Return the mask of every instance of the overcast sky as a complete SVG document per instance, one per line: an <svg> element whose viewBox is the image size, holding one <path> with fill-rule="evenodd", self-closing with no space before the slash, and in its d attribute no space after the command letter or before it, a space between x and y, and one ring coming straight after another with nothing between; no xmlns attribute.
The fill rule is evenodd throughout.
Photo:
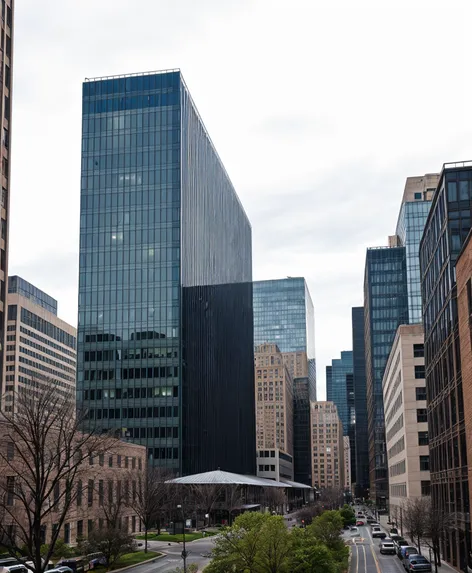
<svg viewBox="0 0 472 573"><path fill-rule="evenodd" d="M388 234L393 234L406 177L440 170L443 162L472 159L472 84L470 34L471 0L395 0L231 0L16 0L15 26L13 140L10 246L10 274L19 274L59 300L59 316L76 325L79 228L81 82L88 77L175 68L180 68L211 136L253 225L253 274L255 279L306 276L315 307L319 398L325 398L325 365L342 350L351 349L351 306L362 305L365 247L384 245Z"/></svg>

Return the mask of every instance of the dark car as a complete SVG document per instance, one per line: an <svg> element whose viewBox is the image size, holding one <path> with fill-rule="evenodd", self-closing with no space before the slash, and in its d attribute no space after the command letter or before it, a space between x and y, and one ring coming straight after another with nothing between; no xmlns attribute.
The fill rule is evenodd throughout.
<svg viewBox="0 0 472 573"><path fill-rule="evenodd" d="M391 536L393 534L398 535L398 529L396 528L391 528L390 531Z"/></svg>
<svg viewBox="0 0 472 573"><path fill-rule="evenodd" d="M397 553L398 557L402 560L409 556L410 555L414 554L418 554L418 550L417 548L413 546L408 545L406 546L401 546L398 552Z"/></svg>
<svg viewBox="0 0 472 573"><path fill-rule="evenodd" d="M400 554L402 547L408 546L410 545L409 542L402 538L398 539L393 541L397 551L397 555L401 556L400 555Z"/></svg>
<svg viewBox="0 0 472 573"><path fill-rule="evenodd" d="M404 563L405 570L409 572L431 572L432 570L431 563L424 557L420 555L410 555L410 558L405 558Z"/></svg>

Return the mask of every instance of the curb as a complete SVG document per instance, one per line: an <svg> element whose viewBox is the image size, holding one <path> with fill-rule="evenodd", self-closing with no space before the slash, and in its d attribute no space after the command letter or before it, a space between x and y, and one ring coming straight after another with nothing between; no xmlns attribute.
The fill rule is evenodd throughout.
<svg viewBox="0 0 472 573"><path fill-rule="evenodd" d="M352 548L353 547L349 546L349 550L348 565L347 572L351 571L350 570L352 557Z"/></svg>
<svg viewBox="0 0 472 573"><path fill-rule="evenodd" d="M167 554L160 552L158 552L162 554L153 557L144 561L118 569L113 570L108 573L116 573L128 570L141 565L154 561L157 559L164 557Z"/></svg>

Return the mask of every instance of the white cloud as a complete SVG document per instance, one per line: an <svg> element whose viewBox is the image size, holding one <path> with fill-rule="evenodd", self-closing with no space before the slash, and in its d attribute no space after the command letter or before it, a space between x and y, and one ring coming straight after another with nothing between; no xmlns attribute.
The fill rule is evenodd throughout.
<svg viewBox="0 0 472 573"><path fill-rule="evenodd" d="M209 131L251 219L254 235L254 273L255 279L302 275L307 278L316 308L316 333L320 395L324 395L324 368L330 359L351 346L350 307L361 304L365 246L383 243L393 231L405 177L439 170L443 161L471 158L471 76L468 71L470 4L467 0L451 0L446 8L437 0L402 0L388 4L374 0L349 1L271 0L65 0L25 0L16 3L11 224L11 273L18 272L59 299L61 317L76 323L76 297L80 155L81 81L86 77L180 67Z"/></svg>

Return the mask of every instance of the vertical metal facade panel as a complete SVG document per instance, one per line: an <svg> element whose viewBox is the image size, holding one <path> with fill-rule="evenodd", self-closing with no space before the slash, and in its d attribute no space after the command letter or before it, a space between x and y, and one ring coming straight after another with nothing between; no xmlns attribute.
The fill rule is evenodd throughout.
<svg viewBox="0 0 472 573"><path fill-rule="evenodd" d="M353 307L352 313L353 363L354 385L355 415L356 415L355 436L356 496L361 497L366 497L369 489L369 459L367 419L366 369L365 364L364 316L364 307Z"/></svg>
<svg viewBox="0 0 472 573"><path fill-rule="evenodd" d="M312 455L311 432L310 398L309 391L309 377L304 378L294 378L294 408L293 413L294 435L294 481L312 486Z"/></svg>
<svg viewBox="0 0 472 573"><path fill-rule="evenodd" d="M250 224L228 176L197 113L186 87L182 82L181 94L182 116L182 295L183 371L182 414L182 472L188 474L220 469L240 473L255 473L256 467L252 283L252 233Z"/></svg>

